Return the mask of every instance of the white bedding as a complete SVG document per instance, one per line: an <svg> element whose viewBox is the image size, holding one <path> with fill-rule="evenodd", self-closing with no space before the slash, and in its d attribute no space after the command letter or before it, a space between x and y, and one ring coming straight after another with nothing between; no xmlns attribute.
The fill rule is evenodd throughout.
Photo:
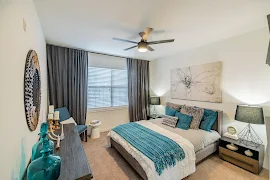
<svg viewBox="0 0 270 180"><path fill-rule="evenodd" d="M154 119L149 121L157 125L162 128L166 129L183 137L190 141L194 146L194 148L195 152L196 152L203 149L207 146L217 141L221 138L220 134L216 131L212 130L211 132L208 132L204 130L198 129L197 130L193 129L184 130L176 127L177 128L174 128L167 126L163 124L162 123L163 118L157 118L159 119Z"/></svg>
<svg viewBox="0 0 270 180"><path fill-rule="evenodd" d="M150 129L163 135L168 137L173 140L181 146L185 153L185 157L182 161L178 161L175 166L164 170L162 174L160 175L156 172L154 164L151 160L131 145L125 140L123 138L113 131L110 131L108 135L108 145L111 146L110 141L110 137L116 142L122 146L126 151L136 159L146 173L147 176L149 180L177 180L182 179L191 174L195 172L196 167L195 166L195 153L193 144L191 142L177 134L176 134L157 125L153 123L148 121L143 120L138 122L137 123Z"/></svg>

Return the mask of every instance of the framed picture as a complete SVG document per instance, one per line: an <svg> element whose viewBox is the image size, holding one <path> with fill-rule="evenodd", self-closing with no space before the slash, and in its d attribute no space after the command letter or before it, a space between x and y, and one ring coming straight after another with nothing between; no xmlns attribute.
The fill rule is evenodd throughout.
<svg viewBox="0 0 270 180"><path fill-rule="evenodd" d="M222 62L214 62L216 63L211 63L194 66L186 67L182 68L172 69L170 73L171 98L180 99L190 100L203 101L218 103L222 103L222 93L220 85L221 84L221 80Z"/></svg>
<svg viewBox="0 0 270 180"><path fill-rule="evenodd" d="M34 131L37 127L39 120L40 111L41 97L41 86L40 69L39 62L37 54L34 50L30 50L27 55L25 67L24 80L24 102L26 118L28 126L31 131Z"/></svg>

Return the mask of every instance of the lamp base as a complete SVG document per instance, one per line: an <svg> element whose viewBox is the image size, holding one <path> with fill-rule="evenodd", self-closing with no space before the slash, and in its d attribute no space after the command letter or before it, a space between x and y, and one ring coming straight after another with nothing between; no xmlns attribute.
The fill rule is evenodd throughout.
<svg viewBox="0 0 270 180"><path fill-rule="evenodd" d="M156 105L152 105L152 113L149 113L152 115L150 116L155 115L157 114L155 106Z"/></svg>
<svg viewBox="0 0 270 180"><path fill-rule="evenodd" d="M256 148L260 146L260 145L264 143L263 142L251 126L249 123L238 135L239 139L240 139L240 143L241 143L249 147L256 147Z"/></svg>

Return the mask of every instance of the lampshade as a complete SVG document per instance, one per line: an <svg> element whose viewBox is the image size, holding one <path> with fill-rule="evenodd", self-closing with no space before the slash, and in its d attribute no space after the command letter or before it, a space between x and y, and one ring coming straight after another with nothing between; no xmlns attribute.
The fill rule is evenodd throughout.
<svg viewBox="0 0 270 180"><path fill-rule="evenodd" d="M235 120L248 123L255 124L264 124L264 118L263 109L262 107L246 105L237 105L237 107L235 115Z"/></svg>
<svg viewBox="0 0 270 180"><path fill-rule="evenodd" d="M150 97L150 104L153 105L160 105L160 97Z"/></svg>

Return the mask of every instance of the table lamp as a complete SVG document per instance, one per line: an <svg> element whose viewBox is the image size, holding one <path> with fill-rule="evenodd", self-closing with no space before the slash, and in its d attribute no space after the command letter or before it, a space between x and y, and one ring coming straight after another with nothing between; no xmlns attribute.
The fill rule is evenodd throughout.
<svg viewBox="0 0 270 180"><path fill-rule="evenodd" d="M150 97L150 105L154 106L153 107L153 112L152 110L154 116L155 114L156 116L156 111L155 107L156 105L160 105L160 97Z"/></svg>
<svg viewBox="0 0 270 180"><path fill-rule="evenodd" d="M235 120L243 122L248 123L248 124L238 135L239 138L241 143L245 144L246 146L250 146L257 147L263 143L259 136L258 135L254 130L251 125L252 124L264 124L264 118L263 109L262 107L246 105L237 105L235 116Z"/></svg>

